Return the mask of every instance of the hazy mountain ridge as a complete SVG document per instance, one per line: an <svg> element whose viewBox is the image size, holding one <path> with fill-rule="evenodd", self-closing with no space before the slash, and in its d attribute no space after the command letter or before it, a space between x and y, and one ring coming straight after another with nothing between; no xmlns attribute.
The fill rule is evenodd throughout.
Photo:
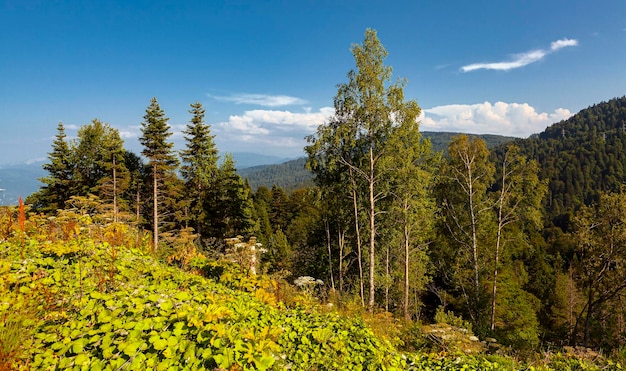
<svg viewBox="0 0 626 371"><path fill-rule="evenodd" d="M39 179L48 175L46 171L42 168L43 163L48 161L47 159L40 162L15 164L8 164L0 165L0 206L5 205L14 205L18 203L19 197L25 198L39 189L42 185ZM243 169L265 165L282 163L289 160L288 158L255 153L243 152L233 153L238 168Z"/></svg>

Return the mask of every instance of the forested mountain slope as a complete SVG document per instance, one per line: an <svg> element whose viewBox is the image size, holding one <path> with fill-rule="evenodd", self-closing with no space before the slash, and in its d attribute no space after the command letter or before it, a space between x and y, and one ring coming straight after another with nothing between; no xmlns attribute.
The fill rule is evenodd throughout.
<svg viewBox="0 0 626 371"><path fill-rule="evenodd" d="M300 158L279 164L271 165L263 165L239 169L238 172L243 178L247 178L251 187L255 190L260 186L265 186L271 188L274 184L288 191L292 191L296 189L308 186L313 184L313 175L305 168L306 158ZM461 133L445 132L421 132L425 138L430 138L433 151L438 152L445 152L452 138ZM481 135L474 135L486 141L488 148L493 148L517 139L513 137L485 134Z"/></svg>
<svg viewBox="0 0 626 371"><path fill-rule="evenodd" d="M571 213L583 204L590 204L597 200L601 191L618 191L626 179L626 96L597 104L581 111L567 120L562 121L549 127L543 132L526 139L516 141L523 153L540 163L540 177L548 180L549 189L546 201L547 215L553 218Z"/></svg>

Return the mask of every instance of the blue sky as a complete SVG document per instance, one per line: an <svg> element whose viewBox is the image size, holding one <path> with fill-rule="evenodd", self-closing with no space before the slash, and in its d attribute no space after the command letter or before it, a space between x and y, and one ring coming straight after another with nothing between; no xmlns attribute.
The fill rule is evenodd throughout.
<svg viewBox="0 0 626 371"><path fill-rule="evenodd" d="M137 140L143 116L152 96L156 97L170 119L177 148L184 146L180 131L189 122L189 103L202 102L219 150L234 152L254 152L285 157L302 156L303 139L330 115L337 84L346 81L346 73L355 66L349 46L362 42L366 28L374 28L389 53L386 63L393 67L394 76L408 79L405 97L417 100L423 110L421 130L500 134L526 137L593 104L626 94L626 2L621 0L427 1L309 1L305 0L207 1L108 1L0 0L0 165L46 158L59 121L65 123L69 136L74 136L78 127L97 118L120 130L128 148L138 153L142 150Z"/></svg>

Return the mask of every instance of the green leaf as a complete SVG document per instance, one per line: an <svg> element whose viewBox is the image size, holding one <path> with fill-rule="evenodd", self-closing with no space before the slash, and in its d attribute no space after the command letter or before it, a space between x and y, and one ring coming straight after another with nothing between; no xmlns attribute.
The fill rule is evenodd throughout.
<svg viewBox="0 0 626 371"><path fill-rule="evenodd" d="M129 356L132 356L136 354L139 349L144 343L141 341L138 341L127 344L123 351L123 353Z"/></svg>
<svg viewBox="0 0 626 371"><path fill-rule="evenodd" d="M82 338L75 340L72 344L72 352L76 354L82 353L84 351L84 347L85 339L83 338Z"/></svg>

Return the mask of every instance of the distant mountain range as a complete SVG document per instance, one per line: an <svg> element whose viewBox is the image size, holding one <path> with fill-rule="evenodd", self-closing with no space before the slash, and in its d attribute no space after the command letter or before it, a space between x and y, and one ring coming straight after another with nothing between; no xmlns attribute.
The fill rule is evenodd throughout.
<svg viewBox="0 0 626 371"><path fill-rule="evenodd" d="M312 184L313 175L305 168L306 158L292 159L255 153L239 152L233 154L239 174L248 180L254 191L261 185L271 188L274 184L288 191ZM0 205L16 205L20 196L24 198L38 190L41 185L38 179L48 175L42 168L42 163L35 163L31 164L0 165ZM430 138L435 151L444 151L453 136L460 133L436 132L423 132L424 137ZM478 135L487 141L490 147L494 147L515 139L516 138L494 135Z"/></svg>
<svg viewBox="0 0 626 371"><path fill-rule="evenodd" d="M38 190L40 183L38 179L47 175L47 172L42 169L42 163L32 163L34 164L8 165L0 167L0 205L16 205L20 196L24 198Z"/></svg>
<svg viewBox="0 0 626 371"><path fill-rule="evenodd" d="M38 179L47 176L47 172L42 169L43 162L38 162L34 163L29 163L0 165L0 206L5 205L14 205L18 203L19 197L25 198L39 189L41 185ZM262 165L269 166L269 165L283 163L290 160L289 158L246 152L233 153L238 170Z"/></svg>

